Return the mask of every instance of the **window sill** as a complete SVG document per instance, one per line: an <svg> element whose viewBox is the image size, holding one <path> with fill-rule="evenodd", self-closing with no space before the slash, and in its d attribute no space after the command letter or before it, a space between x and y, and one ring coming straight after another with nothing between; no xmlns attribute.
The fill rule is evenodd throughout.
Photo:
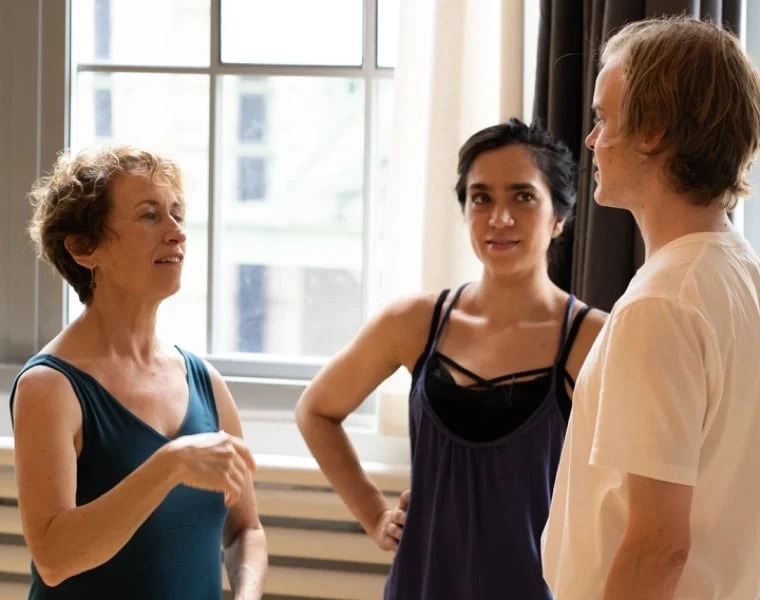
<svg viewBox="0 0 760 600"><path fill-rule="evenodd" d="M261 410L254 408L253 398L259 398L275 384L271 381L265 382L261 388L253 380L243 389L238 388L236 396L240 405L244 439L248 442L257 462L256 480L288 485L329 486L299 433L289 410ZM368 415L352 415L347 421L347 432L361 459L363 467L380 488L389 492L398 492L409 486L409 442L407 436L385 435L378 434L374 427L375 418ZM8 408L8 396L12 383L20 367L15 365L0 364L0 464L12 464L12 431ZM287 384L292 390L295 384Z"/></svg>

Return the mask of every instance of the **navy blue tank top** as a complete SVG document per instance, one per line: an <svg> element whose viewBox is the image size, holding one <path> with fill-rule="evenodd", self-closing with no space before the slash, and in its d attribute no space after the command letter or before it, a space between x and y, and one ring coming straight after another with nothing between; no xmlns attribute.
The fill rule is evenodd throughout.
<svg viewBox="0 0 760 600"><path fill-rule="evenodd" d="M86 600L117 599L164 600L171 599L196 600L220 599L222 595L221 568L221 536L226 513L222 494L194 489L181 485L173 489L122 549L104 564L68 579L53 588L45 585L32 562L32 583L29 598L33 600ZM170 440L134 415L91 376L67 362L52 355L41 354L29 359L19 375L33 366L43 365L61 372L70 382L81 405L83 444L77 463L76 506L83 505L98 498L117 484ZM189 400L187 412L177 436L219 430L218 419L210 377L204 363L191 353L180 351L185 359ZM10 398L12 415L15 383Z"/></svg>
<svg viewBox="0 0 760 600"><path fill-rule="evenodd" d="M547 518L555 476L566 429L566 417L558 400L566 356L585 310L577 316L570 337L568 333L574 297L568 299L555 361L552 367L548 392L536 399L535 406L528 417L509 433L487 441L476 441L461 436L447 426L434 408L443 404L429 395L442 393L440 384L432 385L434 372L440 365L436 348L463 286L457 291L440 321L434 316L430 340L413 376L409 407L411 450L411 494L406 523L385 588L385 600L551 600L551 594L542 576L540 553L540 538Z"/></svg>

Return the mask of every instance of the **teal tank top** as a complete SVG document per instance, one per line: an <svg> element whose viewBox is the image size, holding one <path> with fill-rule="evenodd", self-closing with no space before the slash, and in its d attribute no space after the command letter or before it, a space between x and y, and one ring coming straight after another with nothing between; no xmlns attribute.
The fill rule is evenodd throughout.
<svg viewBox="0 0 760 600"><path fill-rule="evenodd" d="M221 493L203 491L180 485L173 489L123 548L103 565L69 578L54 588L45 585L32 562L31 600L83 600L107 598L121 600L205 600L222 598L221 567L221 534L227 511ZM142 421L127 409L91 376L63 360L51 355L41 354L30 359L19 374L35 366L43 365L61 372L70 382L80 403L83 419L83 445L77 464L76 506L93 501L115 486L162 446L171 440ZM177 436L218 431L219 425L210 377L204 363L193 354L180 350L185 360L189 393L189 403L186 415ZM15 382L10 397L12 416Z"/></svg>

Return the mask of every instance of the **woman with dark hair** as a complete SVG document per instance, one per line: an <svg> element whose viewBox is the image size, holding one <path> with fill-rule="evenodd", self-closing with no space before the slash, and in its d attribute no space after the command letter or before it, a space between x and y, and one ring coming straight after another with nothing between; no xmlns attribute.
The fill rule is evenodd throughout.
<svg viewBox="0 0 760 600"><path fill-rule="evenodd" d="M257 513L251 474L255 463L242 438L241 422L234 400L219 373L199 357L158 340L155 329L158 304L179 290L186 239L184 228L185 205L179 168L173 161L141 149L118 146L86 151L76 156L61 155L51 173L36 182L30 194L35 210L29 231L41 254L73 286L85 310L23 367L9 397L14 428L14 457L23 534L32 556L31 599L162 599L205 600L222 597L220 548L236 600L260 599L267 566L266 540Z"/></svg>
<svg viewBox="0 0 760 600"><path fill-rule="evenodd" d="M397 551L385 590L385 599L446 600L500 599L541 600L551 598L541 571L540 537L547 518L553 483L571 406L573 382L605 318L555 285L548 276L548 250L561 234L575 203L576 167L568 148L542 129L513 119L474 134L460 149L456 191L476 255L484 267L479 280L439 294L421 294L393 302L362 328L356 338L324 367L301 397L296 413L301 432L328 479L360 523L381 548ZM411 488L394 508L364 473L340 423L399 366L411 372L410 423L412 461Z"/></svg>

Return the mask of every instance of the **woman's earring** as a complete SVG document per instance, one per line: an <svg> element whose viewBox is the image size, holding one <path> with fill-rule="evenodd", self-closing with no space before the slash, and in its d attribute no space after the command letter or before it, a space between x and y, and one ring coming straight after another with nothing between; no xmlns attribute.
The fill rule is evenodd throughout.
<svg viewBox="0 0 760 600"><path fill-rule="evenodd" d="M96 287L94 271L94 266L90 271L91 275L91 279L89 283L89 288L91 292L94 291L95 287Z"/></svg>

